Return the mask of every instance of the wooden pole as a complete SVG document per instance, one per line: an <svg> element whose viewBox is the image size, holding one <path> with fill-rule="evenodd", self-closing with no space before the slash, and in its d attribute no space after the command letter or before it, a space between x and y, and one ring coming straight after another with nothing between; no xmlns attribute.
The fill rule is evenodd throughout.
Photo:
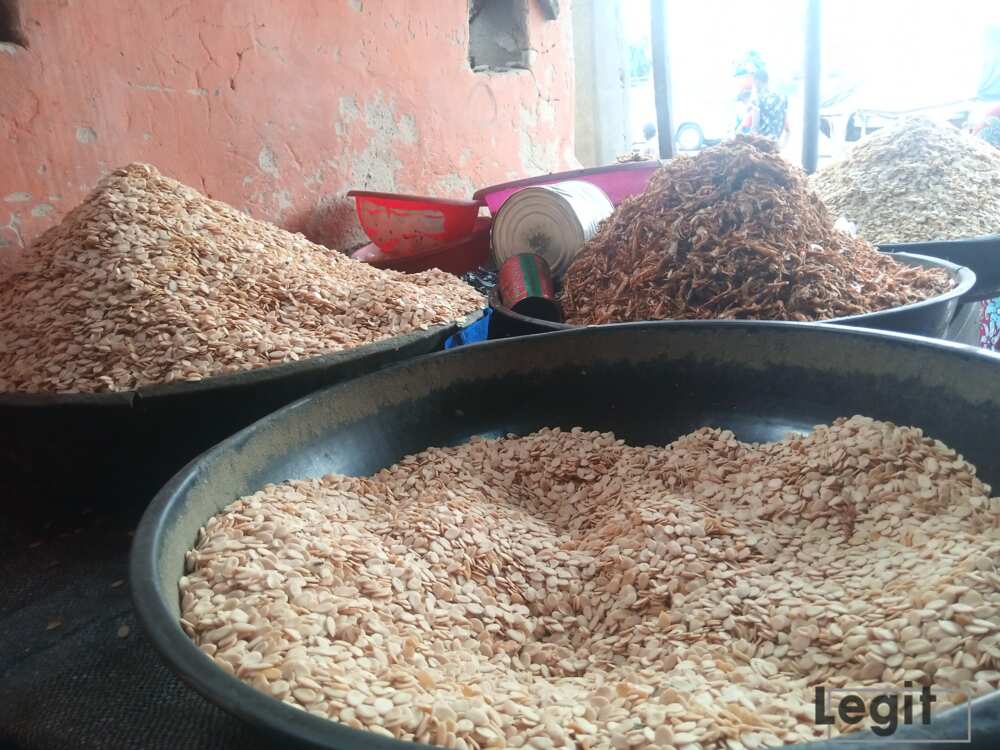
<svg viewBox="0 0 1000 750"><path fill-rule="evenodd" d="M818 161L818 148L820 117L820 89L821 43L820 35L822 0L808 0L806 15L805 66L803 139L802 164L805 171L810 174L816 171Z"/></svg>
<svg viewBox="0 0 1000 750"><path fill-rule="evenodd" d="M671 90L669 60L667 45L667 17L666 0L650 0L652 65L660 156L663 160L675 156L671 107Z"/></svg>

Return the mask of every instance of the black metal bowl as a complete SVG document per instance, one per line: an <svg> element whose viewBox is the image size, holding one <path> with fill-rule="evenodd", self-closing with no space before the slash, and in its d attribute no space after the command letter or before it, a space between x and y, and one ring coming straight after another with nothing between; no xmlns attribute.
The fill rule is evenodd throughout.
<svg viewBox="0 0 1000 750"><path fill-rule="evenodd" d="M909 253L896 253L896 260L916 266L943 268L951 274L954 285L948 292L919 302L875 312L818 321L822 324L834 324L878 329L938 338L944 338L960 304L976 284L976 275L969 269L939 258ZM521 335L576 328L580 326L548 321L517 313L503 304L496 290L489 297L498 319L495 329L503 335Z"/></svg>
<svg viewBox="0 0 1000 750"><path fill-rule="evenodd" d="M917 254L939 258L972 270L976 276L976 283L965 297L965 301L976 301L1000 297L1000 233L965 239L910 243L893 243L880 245L879 249L885 252Z"/></svg>
<svg viewBox="0 0 1000 750"><path fill-rule="evenodd" d="M137 516L159 488L190 459L221 440L284 405L318 389L412 357L439 350L458 325L437 326L355 348L294 362L193 381L143 387L127 392L55 394L0 393L0 499L0 512L50 516L54 505L67 508L130 509ZM483 315L480 310L460 322L465 326Z"/></svg>
<svg viewBox="0 0 1000 750"><path fill-rule="evenodd" d="M270 483L334 472L366 476L428 446L455 445L477 435L524 434L548 425L610 430L634 445L664 444L705 424L733 430L740 439L764 442L854 413L920 427L957 450L978 466L981 479L1000 487L1000 460L995 441L1000 422L1000 356L953 344L869 330L790 323L696 321L622 324L489 342L424 357L321 391L286 407L234 435L190 463L159 492L136 531L130 564L131 585L138 616L158 651L174 671L209 700L288 743L343 750L378 748L401 750L415 746L361 732L309 714L266 696L222 671L192 643L179 626L178 580L184 571L185 552L194 544L199 527L227 504ZM974 748L1000 747L1000 696L1000 691L972 704ZM932 722L931 736L964 734L965 712L956 708ZM890 748L927 748L898 741L908 734L900 731Z"/></svg>

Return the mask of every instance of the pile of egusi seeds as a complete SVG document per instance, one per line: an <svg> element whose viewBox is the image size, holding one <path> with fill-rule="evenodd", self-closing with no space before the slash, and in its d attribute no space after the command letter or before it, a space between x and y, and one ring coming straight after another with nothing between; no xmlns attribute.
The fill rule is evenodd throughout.
<svg viewBox="0 0 1000 750"><path fill-rule="evenodd" d="M265 693L314 714L378 734L454 748L760 748L826 736L814 720L814 687L935 685L938 709L1000 685L1000 501L956 452L916 430L855 416L770 444L745 444L727 432L704 428L665 447L631 447L609 434L545 429L530 435L427 450L367 479L339 475L272 485L227 507L203 527L180 582L183 629L217 665Z"/></svg>
<svg viewBox="0 0 1000 750"><path fill-rule="evenodd" d="M289 362L343 350L462 319L485 305L484 297L459 279L437 270L411 275L376 269L213 200L141 163L114 171L58 225L43 233L12 269L0 273L0 391L59 392L123 391L146 385L191 380Z"/></svg>
<svg viewBox="0 0 1000 750"><path fill-rule="evenodd" d="M811 184L835 216L842 216L856 225L860 236L873 243L899 243L959 239L1000 233L1000 150L947 124L939 124L924 118L910 118L863 138L846 157L829 165L811 177Z"/></svg>

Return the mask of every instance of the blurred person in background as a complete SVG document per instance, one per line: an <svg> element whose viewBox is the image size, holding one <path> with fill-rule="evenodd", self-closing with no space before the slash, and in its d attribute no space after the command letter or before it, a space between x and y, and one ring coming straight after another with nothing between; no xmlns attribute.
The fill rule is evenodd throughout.
<svg viewBox="0 0 1000 750"><path fill-rule="evenodd" d="M753 92L751 108L751 121L750 132L776 140L783 144L787 141L790 131L787 115L788 105L787 99L783 96L770 90L769 85L769 76L766 69L759 69L753 73Z"/></svg>
<svg viewBox="0 0 1000 750"><path fill-rule="evenodd" d="M657 128L653 123L649 122L643 128L643 141L640 145L640 155L647 159L655 159L659 158L659 144L656 138L657 134Z"/></svg>
<svg viewBox="0 0 1000 750"><path fill-rule="evenodd" d="M982 301L980 324L980 347L992 351L1000 351L1000 297ZM1000 105L997 105L986 113L982 120L972 130L973 134L981 138L995 147L1000 148Z"/></svg>
<svg viewBox="0 0 1000 750"><path fill-rule="evenodd" d="M973 130L973 134L983 139L995 147L1000 148L1000 105L998 105L988 111L983 119Z"/></svg>
<svg viewBox="0 0 1000 750"><path fill-rule="evenodd" d="M657 133L656 126L652 123L647 123L643 128L642 132L643 140L632 143L629 153L617 155L617 162L621 163L659 159L659 143L656 137Z"/></svg>
<svg viewBox="0 0 1000 750"><path fill-rule="evenodd" d="M752 107L752 83L746 87L740 90L736 98L736 118L735 134L747 134L751 133L753 112Z"/></svg>
<svg viewBox="0 0 1000 750"><path fill-rule="evenodd" d="M753 113L754 73L764 69L764 62L756 51L751 50L743 58L738 60L735 64L734 76L736 88L736 102L734 135L751 133Z"/></svg>
<svg viewBox="0 0 1000 750"><path fill-rule="evenodd" d="M1000 297L990 300L986 300L981 303L980 334L980 347L992 351L1000 351Z"/></svg>

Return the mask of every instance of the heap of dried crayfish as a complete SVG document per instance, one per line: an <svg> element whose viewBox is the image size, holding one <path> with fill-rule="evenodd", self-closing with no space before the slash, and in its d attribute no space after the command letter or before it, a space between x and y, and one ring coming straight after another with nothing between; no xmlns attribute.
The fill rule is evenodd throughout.
<svg viewBox="0 0 1000 750"><path fill-rule="evenodd" d="M809 189L804 173L781 158L775 142L754 136L740 137L692 156L672 159L654 174L645 192L620 204L570 266L563 282L562 302L567 323L586 324L659 319L755 319L812 321L871 312L923 300L948 290L953 282L944 270L905 266L862 240L834 230L832 218L817 195Z"/></svg>

